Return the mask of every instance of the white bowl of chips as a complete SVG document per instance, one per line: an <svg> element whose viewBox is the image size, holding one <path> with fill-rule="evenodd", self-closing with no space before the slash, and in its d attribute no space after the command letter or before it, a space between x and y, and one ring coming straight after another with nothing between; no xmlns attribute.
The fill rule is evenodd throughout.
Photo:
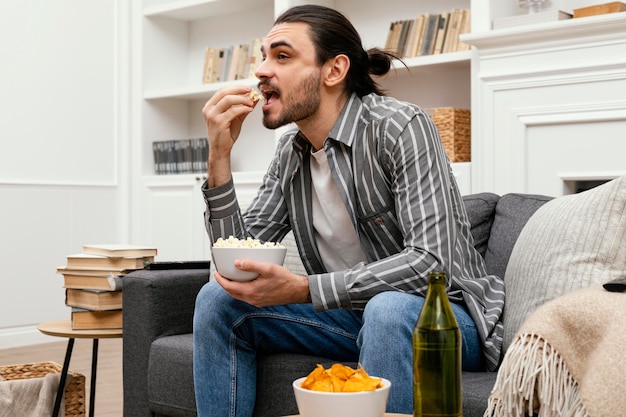
<svg viewBox="0 0 626 417"><path fill-rule="evenodd" d="M370 385L366 390L349 392L321 391L302 387L306 379L311 377L313 373L307 377L297 379L292 383L300 417L384 417L385 411L391 386L389 379L370 377L378 382L375 388ZM359 389L354 384L351 389Z"/></svg>
<svg viewBox="0 0 626 417"><path fill-rule="evenodd" d="M269 242L261 242L257 239L248 238L246 239L238 239L231 236L227 239L218 238L212 247L212 259L218 272L226 278L237 281L249 281L255 279L259 274L252 271L244 271L235 267L234 263L236 259L250 259L256 261L265 262L282 265L286 256L287 248L279 243Z"/></svg>

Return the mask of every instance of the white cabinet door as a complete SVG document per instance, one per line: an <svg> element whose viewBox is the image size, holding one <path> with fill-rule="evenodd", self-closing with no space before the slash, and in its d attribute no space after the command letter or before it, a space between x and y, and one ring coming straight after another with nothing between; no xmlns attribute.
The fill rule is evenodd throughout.
<svg viewBox="0 0 626 417"><path fill-rule="evenodd" d="M518 192L557 196L574 192L587 182L607 181L625 173L624 156L626 149L623 133L626 127L626 68L623 63L626 52L626 18L623 13L610 14L502 29L468 36L466 41L474 46L478 57L473 67L476 89L472 121L472 188L473 192L490 191L500 194Z"/></svg>
<svg viewBox="0 0 626 417"><path fill-rule="evenodd" d="M205 232L203 219L204 205L200 189L202 182L202 177L188 176L145 177L144 184L143 212L139 216L141 223L142 235L148 243L158 248L157 261L163 261L168 260L173 261L210 259L207 236Z"/></svg>
<svg viewBox="0 0 626 417"><path fill-rule="evenodd" d="M204 214L205 206L201 190L201 186L206 177L201 175L163 175L144 177L143 197L142 201L143 209L139 216L141 227L142 241L158 248L157 261L210 260L210 245L204 224ZM258 192L263 172L250 172L234 176L238 198L243 211Z"/></svg>

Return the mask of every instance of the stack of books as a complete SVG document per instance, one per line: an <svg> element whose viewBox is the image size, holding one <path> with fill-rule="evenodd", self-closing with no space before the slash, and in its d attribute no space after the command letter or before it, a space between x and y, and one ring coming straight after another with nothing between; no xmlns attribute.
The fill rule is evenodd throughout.
<svg viewBox="0 0 626 417"><path fill-rule="evenodd" d="M155 173L159 175L166 174L201 173L205 173L208 168L208 140L205 136L200 138L167 140L161 141L155 141L152 143Z"/></svg>
<svg viewBox="0 0 626 417"><path fill-rule="evenodd" d="M157 248L144 246L112 244L100 244L98 245L84 245L82 252L67 256L67 262L64 266L57 268L57 272L63 275L66 292L66 305L71 308L71 322L73 330L102 329L122 329L122 291L123 277L132 270L143 269L146 263L153 262L157 252Z"/></svg>
<svg viewBox="0 0 626 417"><path fill-rule="evenodd" d="M469 33L471 28L470 9L454 9L445 13L428 13L420 15L415 19L402 20L391 23L385 45L385 49L400 58L407 58L468 50L470 46L459 41L459 34Z"/></svg>
<svg viewBox="0 0 626 417"><path fill-rule="evenodd" d="M262 39L258 38L248 43L243 43L224 48L207 47L205 51L205 57L202 81L204 84L211 83L244 79L255 78L255 70L262 61L261 47Z"/></svg>

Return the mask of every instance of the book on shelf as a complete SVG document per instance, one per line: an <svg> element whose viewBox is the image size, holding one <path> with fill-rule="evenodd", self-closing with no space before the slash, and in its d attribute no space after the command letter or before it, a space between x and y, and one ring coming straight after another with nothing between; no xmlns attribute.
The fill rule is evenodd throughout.
<svg viewBox="0 0 626 417"><path fill-rule="evenodd" d="M135 257L156 256L158 251L156 247L148 246L124 244L85 244L82 249L83 253L107 256L110 257Z"/></svg>
<svg viewBox="0 0 626 417"><path fill-rule="evenodd" d="M158 175L193 173L205 173L208 168L208 141L206 137L201 138L179 139L175 140L155 141L152 144L154 163L154 171Z"/></svg>
<svg viewBox="0 0 626 417"><path fill-rule="evenodd" d="M578 8L573 10L573 17L576 18L605 14L621 12L626 11L626 3L622 2L610 2L586 7Z"/></svg>
<svg viewBox="0 0 626 417"><path fill-rule="evenodd" d="M402 23L401 21L391 22L390 27L385 44L385 50L389 51L389 52L397 55L397 48L399 40L399 36L401 29Z"/></svg>
<svg viewBox="0 0 626 417"><path fill-rule="evenodd" d="M419 55L432 55L434 51L435 39L439 26L440 14L428 14L425 22L425 26L423 36L423 42L420 50Z"/></svg>
<svg viewBox="0 0 626 417"><path fill-rule="evenodd" d="M112 291L106 290L101 290L78 288L66 288L66 296L65 303L67 306L90 310L96 311L113 310L122 309L122 290L116 290Z"/></svg>
<svg viewBox="0 0 626 417"><path fill-rule="evenodd" d="M450 12L446 13L442 13L440 16L437 29L433 51L432 54L439 54L443 52L443 47L445 39L447 28L450 18Z"/></svg>
<svg viewBox="0 0 626 417"><path fill-rule="evenodd" d="M419 15L415 20L413 31L413 37L411 43L407 52L407 57L414 57L418 55L422 47L424 30L427 15Z"/></svg>
<svg viewBox="0 0 626 417"><path fill-rule="evenodd" d="M226 47L209 47L205 48L204 66L202 80L203 84L226 81L230 81L250 78L254 78L254 73L257 67L262 62L261 47L261 38L256 38L247 43L242 43Z"/></svg>
<svg viewBox="0 0 626 417"><path fill-rule="evenodd" d="M256 78L255 72L259 65L262 63L263 59L262 50L261 52L262 38L257 38L252 41L250 52L249 61L247 68L248 73L246 78L252 79Z"/></svg>
<svg viewBox="0 0 626 417"><path fill-rule="evenodd" d="M239 80L247 78L248 72L248 66L250 62L250 44L240 44L236 46L238 53L237 58L233 60L234 75L232 79Z"/></svg>
<svg viewBox="0 0 626 417"><path fill-rule="evenodd" d="M229 46L228 48L222 48L222 52L220 55L220 72L217 81L228 81L228 72L230 69L230 64L233 58L233 47Z"/></svg>
<svg viewBox="0 0 626 417"><path fill-rule="evenodd" d="M71 312L71 321L72 329L77 330L113 329L121 329L123 325L122 309L100 311L96 311L72 307Z"/></svg>
<svg viewBox="0 0 626 417"><path fill-rule="evenodd" d="M442 53L448 53L456 51L456 47L458 38L461 32L461 26L463 18L463 9L454 8L450 13L450 20L444 42Z"/></svg>
<svg viewBox="0 0 626 417"><path fill-rule="evenodd" d="M471 50L471 45L461 42L460 35L472 32L471 31L471 15L469 9L462 9L462 22L459 33L456 38L456 51Z"/></svg>
<svg viewBox="0 0 626 417"><path fill-rule="evenodd" d="M385 43L385 49L401 58L407 58L467 50L471 47L458 39L461 34L470 32L471 26L470 9L455 9L449 12L439 13L426 13L418 15L415 19L394 21L390 24Z"/></svg>
<svg viewBox="0 0 626 417"><path fill-rule="evenodd" d="M175 163L174 142L169 140L167 141L156 141L152 143L155 173L160 174L175 173L177 168Z"/></svg>
<svg viewBox="0 0 626 417"><path fill-rule="evenodd" d="M64 267L59 267L56 272L64 276L64 288L79 289L86 289L112 291L117 291L122 289L123 284L122 277L128 272L125 270L118 271L114 270L88 270L72 269Z"/></svg>
<svg viewBox="0 0 626 417"><path fill-rule="evenodd" d="M178 140L174 142L174 152L175 158L174 162L176 171L182 173L192 173L192 164L193 160L192 149L190 143L188 139L183 140Z"/></svg>
<svg viewBox="0 0 626 417"><path fill-rule="evenodd" d="M217 72L216 68L218 61L218 49L214 48L207 47L205 50L205 57L203 74L202 81L203 84L214 82L217 80Z"/></svg>
<svg viewBox="0 0 626 417"><path fill-rule="evenodd" d="M226 76L225 80L230 81L237 79L237 69L241 58L242 50L241 45L233 45L231 48L231 55L230 57L231 61L226 71Z"/></svg>
<svg viewBox="0 0 626 417"><path fill-rule="evenodd" d="M406 56L406 46L409 41L408 40L410 36L410 32L414 21L409 20L405 20L401 22L401 26L398 44L396 48L396 52L399 57Z"/></svg>

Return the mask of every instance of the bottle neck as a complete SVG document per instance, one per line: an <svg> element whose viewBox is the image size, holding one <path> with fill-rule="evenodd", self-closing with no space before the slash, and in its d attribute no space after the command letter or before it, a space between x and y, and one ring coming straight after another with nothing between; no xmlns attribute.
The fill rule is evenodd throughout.
<svg viewBox="0 0 626 417"><path fill-rule="evenodd" d="M429 291L446 292L446 275L443 273L431 273L428 280L429 286Z"/></svg>
<svg viewBox="0 0 626 417"><path fill-rule="evenodd" d="M459 328L448 298L446 288L446 275L443 273L433 273L429 274L429 281L428 290L421 313L417 320L416 327L427 329L437 329L442 330L454 328Z"/></svg>

